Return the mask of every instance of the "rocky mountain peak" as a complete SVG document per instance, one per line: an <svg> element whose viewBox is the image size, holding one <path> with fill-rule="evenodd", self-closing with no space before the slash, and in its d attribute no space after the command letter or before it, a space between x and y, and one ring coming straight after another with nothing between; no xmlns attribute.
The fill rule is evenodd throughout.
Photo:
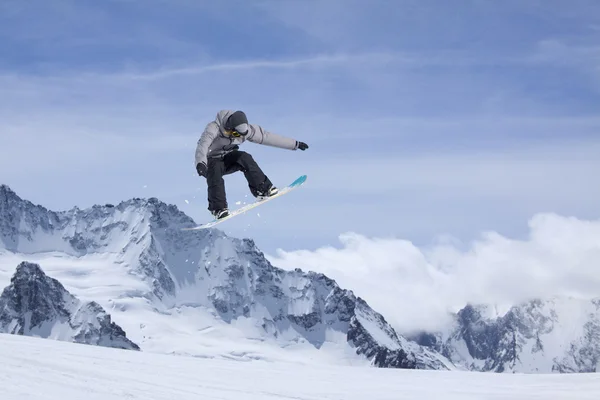
<svg viewBox="0 0 600 400"><path fill-rule="evenodd" d="M0 184L0 195L7 195L13 193L11 194L15 194L9 186L5 184Z"/></svg>
<svg viewBox="0 0 600 400"><path fill-rule="evenodd" d="M117 325L111 321L110 316L95 302L82 302L69 293L58 280L48 277L37 263L22 262L17 267L9 286L5 288L0 296L0 332L23 335L30 335L104 346L139 350L138 346L126 338L125 332Z"/></svg>
<svg viewBox="0 0 600 400"><path fill-rule="evenodd" d="M65 298L66 291L62 285L56 280L48 277L37 264L26 262L22 262L17 266L16 271L11 280L11 285L4 290L2 297L13 305L15 311L19 314L30 313L31 317L30 321L34 326L40 321L45 319L47 315L55 315L68 316L63 305ZM66 298L67 301L72 299Z"/></svg>
<svg viewBox="0 0 600 400"><path fill-rule="evenodd" d="M596 299L551 298L546 300L535 299L510 307L504 314L494 314L492 306L482 305L467 305L456 314L454 327L447 332L425 332L415 336L414 340L423 345L442 353L455 364L471 370L500 372L594 372L600 370L600 301Z"/></svg>

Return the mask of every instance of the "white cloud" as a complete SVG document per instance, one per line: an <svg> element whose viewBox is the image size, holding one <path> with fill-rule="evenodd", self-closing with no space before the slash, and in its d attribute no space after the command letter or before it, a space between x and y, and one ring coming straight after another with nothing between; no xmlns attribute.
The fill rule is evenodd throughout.
<svg viewBox="0 0 600 400"><path fill-rule="evenodd" d="M134 73L132 74L122 74L108 75L109 78L140 80L158 80L177 76L192 75L198 75L206 73L223 72L235 72L241 70L272 69L289 69L305 67L321 68L333 66L340 67L346 67L357 62L371 61L386 58L386 54L322 54L311 57L286 60L254 60L242 62L215 63L213 64L207 63L200 65L190 65L183 67L164 68L156 71Z"/></svg>
<svg viewBox="0 0 600 400"><path fill-rule="evenodd" d="M343 288L350 289L363 298L401 332L423 329L434 330L443 327L448 321L448 312L458 310L468 302L479 303L494 303L504 308L527 299L553 296L600 297L600 220L583 220L551 214L537 214L529 222L529 236L523 240L517 240L492 232L485 232L475 241L463 244L452 238L441 238L434 246L418 247L409 241L396 238L370 238L354 233L340 235L341 248L323 247L313 251L308 250L288 251L280 250L268 259L275 265L285 269L300 268L324 273L337 281Z"/></svg>

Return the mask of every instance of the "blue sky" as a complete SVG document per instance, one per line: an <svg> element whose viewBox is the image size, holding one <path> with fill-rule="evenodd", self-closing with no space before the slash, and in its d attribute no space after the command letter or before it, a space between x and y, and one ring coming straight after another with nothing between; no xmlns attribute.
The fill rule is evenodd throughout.
<svg viewBox="0 0 600 400"><path fill-rule="evenodd" d="M249 144L245 145L276 184L282 186L307 172L308 184L299 191L220 226L230 235L252 237L263 250L312 248L336 243L340 234L350 231L372 237L400 237L423 245L447 235L466 241L489 229L516 237L527 234L527 221L539 211L596 219L600 213L600 6L597 1L357 1L190 1L186 0L22 1L2 0L0 4L0 180L23 197L56 210L118 202L133 197L157 197L180 208L199 222L208 221L205 182L196 175L193 163L196 143L205 125L223 108L245 110L251 121L273 131L309 143L307 152L292 152ZM226 178L230 205L250 199L242 174Z"/></svg>

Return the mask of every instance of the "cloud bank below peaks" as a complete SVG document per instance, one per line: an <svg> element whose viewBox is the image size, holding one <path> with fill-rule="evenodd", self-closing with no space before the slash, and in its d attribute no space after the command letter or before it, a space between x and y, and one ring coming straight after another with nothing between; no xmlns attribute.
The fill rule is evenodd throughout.
<svg viewBox="0 0 600 400"><path fill-rule="evenodd" d="M274 256L267 257L276 266L286 269L300 268L324 273L368 302L402 333L409 333L423 329L428 330L444 329L450 321L450 313L457 311L469 302L495 304L500 312L506 311L511 305L534 298L549 298L555 296L569 296L581 298L600 297L600 220L584 220L552 214L538 214L529 220L529 236L524 239L512 239L493 232L486 232L471 243L464 244L447 237L428 247L418 247L409 241L396 238L370 238L354 233L346 233L340 236L341 248L325 247L314 250L287 251L279 249Z"/></svg>

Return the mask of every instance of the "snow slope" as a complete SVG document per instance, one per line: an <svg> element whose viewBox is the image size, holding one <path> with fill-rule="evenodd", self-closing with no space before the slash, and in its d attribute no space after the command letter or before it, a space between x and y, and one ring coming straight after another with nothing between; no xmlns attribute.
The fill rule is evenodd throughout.
<svg viewBox="0 0 600 400"><path fill-rule="evenodd" d="M3 400L37 399L50 400L76 399L97 400L171 400L175 399L262 400L292 399L299 400L401 400L405 399L484 400L596 400L600 392L600 374L533 375L411 370L332 366L307 366L259 361L245 363L131 351L11 335L0 334L0 380Z"/></svg>

